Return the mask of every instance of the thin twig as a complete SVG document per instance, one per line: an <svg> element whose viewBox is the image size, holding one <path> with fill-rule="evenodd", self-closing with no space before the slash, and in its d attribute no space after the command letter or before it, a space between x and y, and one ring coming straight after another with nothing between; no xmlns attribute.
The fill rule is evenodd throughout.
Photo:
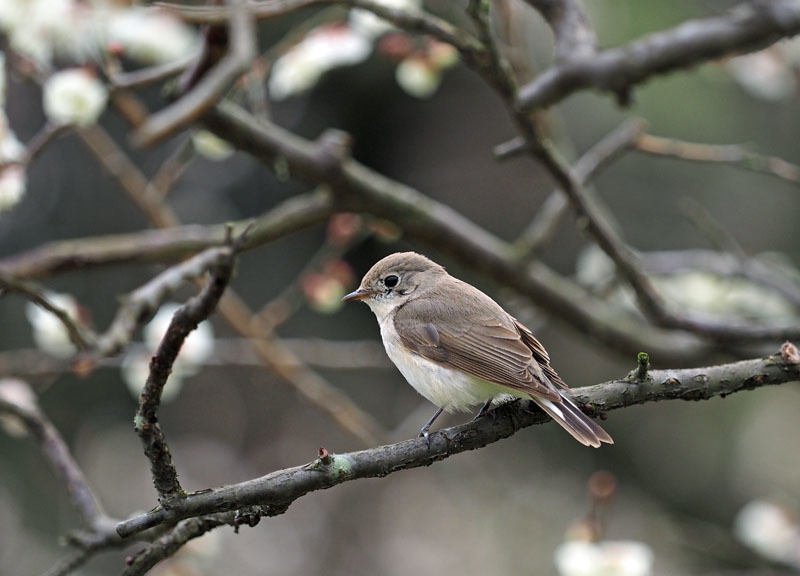
<svg viewBox="0 0 800 576"><path fill-rule="evenodd" d="M633 145L633 149L646 154L665 157L672 157L687 161L701 163L716 163L730 165L746 170L765 174L800 186L800 166L790 163L779 157L759 154L751 151L740 145L715 145L681 141L676 139L659 137L643 133L638 136Z"/></svg>
<svg viewBox="0 0 800 576"><path fill-rule="evenodd" d="M277 471L260 478L187 496L174 509L158 509L122 522L116 527L119 534L126 537L155 526L201 515L253 505L287 507L298 498L312 491L329 488L346 481L372 477L382 477L397 471L428 465L465 451L479 448L512 435L524 427L550 421L544 413L529 406L530 402L520 401L496 410L495 417L480 419L431 434L428 440L420 438L346 454L330 454L303 466ZM757 359L710 367L681 370L649 370L644 378L638 378L636 369L628 378L573 390L573 395L589 413L602 414L612 410L658 400L701 400L765 386L800 381L800 373L796 364L785 364L778 355L765 359Z"/></svg>
<svg viewBox="0 0 800 576"><path fill-rule="evenodd" d="M20 294L38 306L54 315L62 324L67 332L72 343L80 350L88 350L93 346L96 336L90 329L80 324L68 311L53 303L46 295L44 289L31 282L21 280L0 269L0 295L6 291L12 291Z"/></svg>
<svg viewBox="0 0 800 576"><path fill-rule="evenodd" d="M207 319L217 306L232 276L237 247L232 243L223 252L211 269L211 276L199 295L192 298L177 310L150 363L149 375L143 388L134 422L134 427L141 440L145 454L149 460L154 483L162 506L168 507L185 495L177 477L177 472L172 462L171 455L157 417L162 391L172 370L173 364L187 336L203 321Z"/></svg>
<svg viewBox="0 0 800 576"><path fill-rule="evenodd" d="M575 172L581 183L585 185L592 181L601 170L612 162L633 143L644 128L644 122L639 119L633 119L622 123L582 155L575 165ZM560 190L554 190L542 205L531 222L513 244L522 258L529 259L535 255L538 249L546 243L553 235L569 209L567 198ZM521 145L515 149L521 151L525 149L524 141L520 138Z"/></svg>
<svg viewBox="0 0 800 576"><path fill-rule="evenodd" d="M97 345L92 354L92 361L95 362L102 358L116 354L128 346L138 328L149 320L167 298L188 282L201 278L205 273L225 265L231 257L231 249L227 246L208 249L193 257L164 271L130 294L118 310L115 318L109 327L98 339Z"/></svg>
<svg viewBox="0 0 800 576"><path fill-rule="evenodd" d="M139 146L151 146L187 127L200 118L221 99L234 82L248 70L256 54L257 41L254 22L245 4L245 0L227 0L232 10L228 26L229 48L228 53L195 84L175 102L149 117L146 122L135 131L132 137L133 142Z"/></svg>
<svg viewBox="0 0 800 576"><path fill-rule="evenodd" d="M110 81L112 90L121 89L127 90L144 87L149 85L158 83L179 75L182 72L196 60L198 56L197 54L189 54L177 60L164 64L134 71L115 74L111 76Z"/></svg>
<svg viewBox="0 0 800 576"><path fill-rule="evenodd" d="M20 380L1 380L0 385L0 411L17 417L37 440L44 455L58 480L67 490L73 505L88 528L98 533L113 534L110 529L115 521L106 514L84 475L59 432L38 406L34 392L26 383Z"/></svg>

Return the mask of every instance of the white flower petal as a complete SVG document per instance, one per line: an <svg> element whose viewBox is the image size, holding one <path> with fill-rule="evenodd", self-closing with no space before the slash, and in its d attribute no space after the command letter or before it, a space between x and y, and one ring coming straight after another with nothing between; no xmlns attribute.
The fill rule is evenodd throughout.
<svg viewBox="0 0 800 576"><path fill-rule="evenodd" d="M60 71L54 74L44 83L44 110L49 120L57 124L74 124L80 126L87 126L95 123L107 105L108 93L104 85L94 76L84 69L77 68Z"/></svg>

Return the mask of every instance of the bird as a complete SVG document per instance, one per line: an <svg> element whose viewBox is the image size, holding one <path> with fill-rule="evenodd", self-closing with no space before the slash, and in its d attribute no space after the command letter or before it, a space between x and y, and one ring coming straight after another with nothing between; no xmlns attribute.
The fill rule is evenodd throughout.
<svg viewBox="0 0 800 576"><path fill-rule="evenodd" d="M515 398L531 399L580 443L587 446L598 447L603 443L614 444L611 436L579 408L569 396L569 388L552 367L548 353L532 332L479 289L450 275L442 266L417 252L402 252L389 255L376 263L364 276L356 290L343 297L344 302L359 301L365 302L376 316L386 353L412 387L438 408L419 433L429 441L429 429L442 412L466 412L482 406L475 419L487 413L493 406Z"/></svg>

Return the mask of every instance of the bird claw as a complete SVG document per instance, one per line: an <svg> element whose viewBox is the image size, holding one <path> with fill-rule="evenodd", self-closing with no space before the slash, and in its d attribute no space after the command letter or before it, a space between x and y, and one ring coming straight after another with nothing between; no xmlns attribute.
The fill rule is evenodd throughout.
<svg viewBox="0 0 800 576"><path fill-rule="evenodd" d="M425 439L427 446L427 447L430 451L431 445L431 441L430 437L429 428L427 427L423 427L420 431L419 436L417 437L423 438Z"/></svg>

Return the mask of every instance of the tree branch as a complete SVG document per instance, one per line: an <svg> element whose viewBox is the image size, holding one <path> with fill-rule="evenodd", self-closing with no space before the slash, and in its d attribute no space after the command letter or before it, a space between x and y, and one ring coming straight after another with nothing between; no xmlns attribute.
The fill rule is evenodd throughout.
<svg viewBox="0 0 800 576"><path fill-rule="evenodd" d="M496 418L482 418L466 424L438 431L430 435L429 441L419 438L361 451L342 454L327 454L305 465L274 472L263 477L190 495L169 509L163 507L119 523L116 529L121 536L127 537L149 528L201 515L234 510L246 506L258 505L267 507L267 516L284 511L292 502L310 492L361 478L383 477L395 472L427 465L465 451L479 448L512 435L522 428L549 421L548 417L528 401L510 403L497 409ZM627 378L573 390L573 397L585 406L587 412L601 415L608 411L644 403L663 400L702 400L766 386L800 381L800 371L797 364L777 355L762 359L756 359L709 367L678 370L656 370L647 372L643 379L635 369Z"/></svg>
<svg viewBox="0 0 800 576"><path fill-rule="evenodd" d="M207 319L216 307L226 288L233 274L234 263L238 248L237 244L232 242L230 246L220 250L220 256L211 271L211 277L201 292L181 306L176 312L150 363L150 372L141 394L138 408L134 421L134 427L141 440L145 454L149 460L154 483L159 495L159 501L164 507L168 507L185 496L177 477L177 472L172 463L171 455L158 421L157 414L163 389L171 372L173 364L176 359L185 339L203 320Z"/></svg>
<svg viewBox="0 0 800 576"><path fill-rule="evenodd" d="M746 2L720 16L686 22L672 29L652 34L623 46L561 62L519 90L516 105L526 111L550 107L577 91L589 88L615 93L623 105L627 103L631 87L659 74L663 74L676 69L684 69L731 54L758 50L784 37L790 37L800 32L800 5L794 0L772 0L765 2Z"/></svg>
<svg viewBox="0 0 800 576"><path fill-rule="evenodd" d="M229 224L203 225L188 225L156 230L147 230L135 233L92 237L83 239L51 242L29 251L0 260L0 271L11 276L30 279L67 271L131 262L170 262L181 259L213 246L219 246L224 243L228 225L232 227L234 236L240 234L243 229L252 223L252 227L246 238L244 248L254 248L324 221L333 211L333 203L330 193L321 187L316 191L287 199L258 217L237 221Z"/></svg>

